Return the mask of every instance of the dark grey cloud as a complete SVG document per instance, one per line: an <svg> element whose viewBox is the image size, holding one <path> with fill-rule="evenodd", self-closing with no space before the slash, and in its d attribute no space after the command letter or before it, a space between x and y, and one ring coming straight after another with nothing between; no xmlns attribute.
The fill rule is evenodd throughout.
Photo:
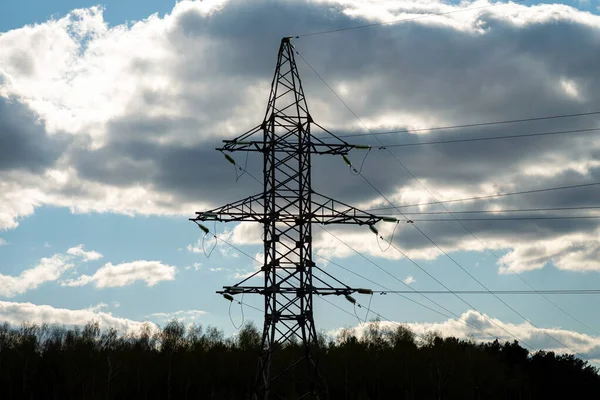
<svg viewBox="0 0 600 400"><path fill-rule="evenodd" d="M80 150L73 153L73 160L81 177L88 180L121 187L140 185L162 192L170 193L183 200L208 202L216 205L225 201L234 201L260 191L259 185L246 175L237 183L235 182L236 170L215 148L223 144L216 140L205 142L197 146L167 145L136 139L127 141L120 140L95 151ZM241 166L245 164L245 156L235 155ZM248 164L249 170L257 163Z"/></svg>
<svg viewBox="0 0 600 400"><path fill-rule="evenodd" d="M25 170L37 173L41 172L54 163L66 148L67 140L56 137L50 137L46 132L43 122L39 120L36 114L24 104L15 99L8 99L0 96L0 171L13 170Z"/></svg>
<svg viewBox="0 0 600 400"><path fill-rule="evenodd" d="M182 203L199 202L216 206L254 194L262 189L247 175L236 184L234 169L215 149L223 137L231 138L262 122L280 38L285 36L352 26L370 21L345 15L340 5L261 1L228 3L223 9L205 17L194 8L178 13L163 34L169 56L152 59L134 57L128 62L133 75L168 76L171 86L142 85L127 108L118 117L107 120L105 142L101 148L73 142L66 155L80 178L119 189L138 186L171 196ZM427 125L447 125L573 113L600 110L598 63L600 29L574 20L568 14L534 23L514 24L500 7L482 11L469 22L453 19L462 29L424 19L405 23L295 39L294 44L328 83L336 89L353 111L375 131L408 128L417 119ZM600 181L598 134L593 132L532 138L390 149L435 195L452 191L475 196L490 188L506 192ZM384 144L458 139L592 128L598 127L599 118L595 116L518 124L379 136ZM577 233L591 234L599 227L594 220L543 221L465 222L469 229L486 240L539 240ZM351 204L367 202L381 197L360 178L352 175L340 157L313 156L313 183L316 191ZM300 58L296 57L313 118L337 134L359 133L347 127L361 125ZM368 143L374 147L364 164L363 175L387 196L399 203L399 188L421 188L386 151L378 150L380 143L370 136L347 139L353 143ZM516 208L593 205L600 189L588 188L448 205L451 210L480 209L489 207ZM471 236L458 223L419 223L441 246L451 249ZM397 243L407 248L426 249L432 245L414 228L406 225L396 236ZM38 161L26 165L52 165L60 151L38 152ZM262 175L261 157L253 153L249 158L249 170L260 179ZM12 136L11 148L35 148L25 136ZM360 165L364 152L354 151L349 155L355 165ZM245 164L245 154L234 154L238 164ZM392 124L377 126L376 120L393 120ZM547 174L531 172L535 167ZM442 210L438 205L427 210Z"/></svg>
<svg viewBox="0 0 600 400"><path fill-rule="evenodd" d="M485 28L484 34L418 22L296 39L295 44L333 86L344 83L359 91L360 96L349 95L345 100L361 118L373 118L378 115L400 113L428 114L445 121L463 123L593 110L595 94L582 85L580 92L586 103L568 97L560 87L560 79L569 79L576 83L588 80L597 81L595 68L572 68L571 63L590 66L590 48L598 47L596 30L568 20L518 27L484 10L474 22ZM189 148L166 144L153 144L155 140L180 131L193 137L200 131L214 131L214 126L247 100L242 92L257 80L270 81L279 39L283 35L352 26L365 21L348 18L337 10L317 5L289 3L251 3L235 2L208 18L192 10L179 16L168 40L182 52L171 69L188 84L176 100L196 116L186 119L155 118L137 114L110 122L109 129L110 144L103 149L77 157L80 173L86 178L119 185L141 182L188 199L206 197L219 204L220 196L240 198L253 192L251 178L235 185L230 166L213 149L220 143L203 141ZM522 175L523 169L554 154L573 160L592 160L597 150L594 133L539 138L402 148L392 150L403 163L432 189L462 187L478 193L482 184L495 183L499 191L516 187L540 187L540 179ZM398 134L380 137L387 144L588 128L596 126L598 118L593 117L473 129L438 131L423 135ZM359 178L353 177L339 157L314 157L314 183L317 191L351 202L367 201L378 196ZM364 175L389 197L400 187L416 184L386 151L372 150L365 163ZM318 100L330 103L336 121L346 121L353 118L298 57L310 109L316 119L328 117L316 106ZM543 179L546 186L589 181L591 176L578 175ZM544 198L546 205L579 202L586 203L570 192ZM560 223L569 231L567 223L554 222L518 223L526 226L555 229ZM160 93L144 93L143 101L147 106L162 101ZM349 140L376 146L380 144L372 136ZM470 222L473 231L488 230L490 224ZM502 204L524 206L528 202L509 199ZM209 76L212 84L197 90L194 83L204 82ZM513 228L507 225L494 228L500 235ZM356 151L351 156L355 164L360 162L362 154ZM254 124L261 122L262 114L256 114ZM457 231L441 227L436 232ZM582 228L595 223L580 222ZM238 161L243 162L244 155L236 155ZM259 156L250 158L260 164ZM568 54L564 59L554 54ZM260 175L260 165L254 171Z"/></svg>

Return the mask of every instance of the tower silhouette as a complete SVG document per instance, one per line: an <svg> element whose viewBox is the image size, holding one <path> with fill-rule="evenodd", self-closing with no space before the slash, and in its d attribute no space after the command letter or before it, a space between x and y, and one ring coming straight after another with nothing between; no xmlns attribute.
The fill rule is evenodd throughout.
<svg viewBox="0 0 600 400"><path fill-rule="evenodd" d="M323 377L319 374L317 353L318 345L313 313L313 295L343 295L353 302L350 294L356 292L369 293L368 289L356 289L345 285L316 265L312 258L312 223L368 225L375 233L374 223L386 218L373 215L313 191L311 184L311 154L346 155L351 149L367 147L348 144L313 121L309 112L295 60L291 37L285 37L281 41L267 108L263 122L235 139L224 141L224 146L216 150L224 152L259 152L263 157L264 189L260 193L206 212L196 212L196 217L190 219L207 231L201 222L207 220L226 222L253 221L263 224L264 263L259 273L264 275L263 285L257 286L247 285L251 277L217 292L231 300L233 295L252 293L264 296L264 324L254 392L254 399L284 398L303 398L327 399L327 388ZM289 344L300 342L302 351L293 362L283 364L277 360L275 354ZM318 137L310 133L313 125L322 129L325 134ZM226 159L235 164L233 158L226 153ZM334 143L327 143L326 138L335 139ZM321 271L321 277L315 276L314 271ZM342 286L334 287L329 281Z"/></svg>

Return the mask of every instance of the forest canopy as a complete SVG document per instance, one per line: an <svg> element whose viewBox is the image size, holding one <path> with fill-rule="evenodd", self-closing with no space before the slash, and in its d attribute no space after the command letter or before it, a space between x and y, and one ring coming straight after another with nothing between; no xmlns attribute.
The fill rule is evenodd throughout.
<svg viewBox="0 0 600 400"><path fill-rule="evenodd" d="M102 330L97 322L90 322L84 328L25 324L19 327L0 325L0 390L4 399L248 399L252 388L261 336L259 330L251 323L246 324L234 337L227 338L217 328L188 325L174 319L159 330L147 326L137 334L120 335L115 329ZM319 336L319 365L327 383L331 399L526 399L579 398L600 392L600 377L596 368L572 355L541 351L531 353L516 341L479 343L430 333L419 339L405 325L393 330L380 328L380 324L374 320L359 338L351 329L342 330L336 337ZM296 358L301 349L296 343L278 350L276 358L282 362Z"/></svg>

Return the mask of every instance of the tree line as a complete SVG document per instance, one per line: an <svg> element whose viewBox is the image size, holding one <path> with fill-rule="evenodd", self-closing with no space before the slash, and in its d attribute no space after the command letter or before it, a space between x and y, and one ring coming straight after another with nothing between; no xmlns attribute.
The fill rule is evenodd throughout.
<svg viewBox="0 0 600 400"><path fill-rule="evenodd" d="M26 324L16 328L5 324L0 326L0 399L9 399L248 399L253 385L261 334L252 323L246 324L234 337L226 338L222 331L215 328L189 325L173 320L157 331L146 325L138 334L121 335L114 329L102 330L97 322L90 322L84 328ZM572 355L541 351L531 353L514 341L481 343L430 333L419 339L405 325L394 329L382 329L378 321L371 322L359 339L353 330L344 330L335 338L319 335L319 363L332 400L395 399L569 399L598 396L600 392L600 376L596 368ZM291 344L279 350L276 358L282 363L295 358L301 349L298 344Z"/></svg>

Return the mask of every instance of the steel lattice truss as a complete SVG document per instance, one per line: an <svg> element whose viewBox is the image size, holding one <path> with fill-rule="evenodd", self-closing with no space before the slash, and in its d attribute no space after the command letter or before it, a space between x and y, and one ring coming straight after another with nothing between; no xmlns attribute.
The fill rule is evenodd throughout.
<svg viewBox="0 0 600 400"><path fill-rule="evenodd" d="M193 221L254 221L263 224L264 264L259 273L264 275L263 286L244 286L250 277L234 286L225 286L219 293L231 295L246 293L256 293L264 296L264 325L254 398L327 398L326 384L318 372L316 352L317 348L317 336L313 316L313 295L348 295L358 290L348 287L316 266L312 259L312 223L371 225L383 219L312 191L311 184L311 154L345 155L355 147L330 134L337 143L327 143L311 134L311 125L315 125L309 113L294 57L294 50L289 38L282 38L266 113L263 123L234 140L226 141L224 146L217 150L230 152L251 151L262 153L264 160L264 187L261 193L206 212L197 212ZM290 343L302 343L303 352L298 359L289 365L278 365L274 352ZM312 273L319 270L325 278L319 278ZM252 137L262 134L261 140Z"/></svg>

